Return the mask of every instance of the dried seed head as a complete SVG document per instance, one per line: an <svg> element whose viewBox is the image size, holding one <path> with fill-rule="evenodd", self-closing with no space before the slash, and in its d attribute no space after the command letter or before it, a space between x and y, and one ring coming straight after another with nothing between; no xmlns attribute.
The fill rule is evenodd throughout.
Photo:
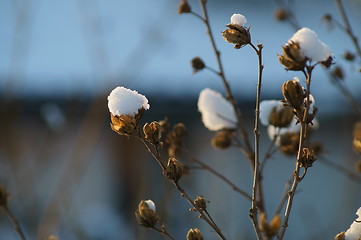
<svg viewBox="0 0 361 240"><path fill-rule="evenodd" d="M206 210L207 204L207 203L204 197L203 196L199 196L194 200L194 204L202 210Z"/></svg>
<svg viewBox="0 0 361 240"><path fill-rule="evenodd" d="M323 66L323 67L327 69L331 67L331 65L335 64L334 63L333 58L334 57L330 56L327 58L328 59L319 63Z"/></svg>
<svg viewBox="0 0 361 240"><path fill-rule="evenodd" d="M182 123L177 123L173 128L175 133L178 137L182 137L186 136L187 133L185 125Z"/></svg>
<svg viewBox="0 0 361 240"><path fill-rule="evenodd" d="M328 22L332 22L332 15L327 13L321 18L325 21Z"/></svg>
<svg viewBox="0 0 361 240"><path fill-rule="evenodd" d="M225 149L231 146L232 141L231 136L231 132L226 130L221 130L223 131L216 132L215 136L212 138L211 143L214 148L223 149Z"/></svg>
<svg viewBox="0 0 361 240"><path fill-rule="evenodd" d="M146 140L155 145L159 144L160 143L160 139L161 135L160 126L158 122L154 121L150 124L146 123L143 127L143 130L145 137Z"/></svg>
<svg viewBox="0 0 361 240"><path fill-rule="evenodd" d="M295 80L291 80L284 82L282 86L282 92L285 100L288 105L298 111L302 111L302 110L304 106L304 100L306 96L304 88L300 85L299 81Z"/></svg>
<svg viewBox="0 0 361 240"><path fill-rule="evenodd" d="M191 64L193 69L193 73L196 73L201 70L205 68L205 65L203 61L200 57L196 57L192 59Z"/></svg>
<svg viewBox="0 0 361 240"><path fill-rule="evenodd" d="M124 135L129 136L135 131L137 123L136 119L132 116L128 115L115 116L111 114L111 121L110 125L112 130L121 135Z"/></svg>
<svg viewBox="0 0 361 240"><path fill-rule="evenodd" d="M346 51L345 53L344 51L343 57L345 60L350 61L354 61L355 57L355 56L352 52Z"/></svg>
<svg viewBox="0 0 361 240"><path fill-rule="evenodd" d="M161 135L164 136L169 132L170 128L170 124L168 118L166 117L165 119L158 122L159 123Z"/></svg>
<svg viewBox="0 0 361 240"><path fill-rule="evenodd" d="M344 231L340 233L335 236L334 240L345 240L345 232Z"/></svg>
<svg viewBox="0 0 361 240"><path fill-rule="evenodd" d="M320 143L313 143L309 146L310 150L311 148L313 152L316 157L323 153L324 149L323 150L323 145Z"/></svg>
<svg viewBox="0 0 361 240"><path fill-rule="evenodd" d="M178 8L178 13L181 14L185 13L189 13L191 12L191 8L187 1L188 0L182 0L179 5Z"/></svg>
<svg viewBox="0 0 361 240"><path fill-rule="evenodd" d="M332 76L337 79L342 80L344 79L344 72L341 67L337 66L336 67L335 66L331 72Z"/></svg>
<svg viewBox="0 0 361 240"><path fill-rule="evenodd" d="M8 200L9 196L5 188L6 187L0 186L0 207L7 207Z"/></svg>
<svg viewBox="0 0 361 240"><path fill-rule="evenodd" d="M285 44L282 48L282 55L278 55L279 61L285 68L287 70L298 71L302 71L305 67L308 59L302 55L300 48L300 45L296 42L292 42Z"/></svg>
<svg viewBox="0 0 361 240"><path fill-rule="evenodd" d="M271 238L277 234L279 229L281 226L281 218L279 214L275 215L271 222L269 224L266 218L266 216L264 212L261 212L260 215L260 230L269 238Z"/></svg>
<svg viewBox="0 0 361 240"><path fill-rule="evenodd" d="M296 154L298 150L299 138L299 133L295 132L286 132L280 136L280 144L279 149L285 154L290 155L294 155Z"/></svg>
<svg viewBox="0 0 361 240"><path fill-rule="evenodd" d="M167 166L165 170L165 175L170 179L175 182L179 182L177 181L182 177L183 173L183 168L182 164L178 162L179 161L174 158L169 158Z"/></svg>
<svg viewBox="0 0 361 240"><path fill-rule="evenodd" d="M302 167L307 168L312 167L312 165L316 160L316 158L313 152L313 151L308 148L303 148L302 151L300 160L301 166Z"/></svg>
<svg viewBox="0 0 361 240"><path fill-rule="evenodd" d="M354 165L355 169L358 173L361 173L361 160L357 160L359 161L356 161Z"/></svg>
<svg viewBox="0 0 361 240"><path fill-rule="evenodd" d="M144 201L143 200L139 203L138 208L135 213L136 218L138 222L141 226L148 227L153 227L159 219L155 211L155 207L154 203L150 200Z"/></svg>
<svg viewBox="0 0 361 240"><path fill-rule="evenodd" d="M355 123L353 131L353 147L355 151L361 154L361 121L359 121Z"/></svg>
<svg viewBox="0 0 361 240"><path fill-rule="evenodd" d="M274 13L275 18L279 21L284 21L288 19L289 17L288 11L286 9L282 8L278 8Z"/></svg>
<svg viewBox="0 0 361 240"><path fill-rule="evenodd" d="M293 110L292 108L288 106L284 106L279 109L276 107L273 108L269 116L269 122L270 124L275 126L276 127L285 128L283 127L288 127L294 117Z"/></svg>
<svg viewBox="0 0 361 240"><path fill-rule="evenodd" d="M230 29L223 30L222 35L225 41L229 42L227 43L235 44L235 46L234 48L238 49L250 43L251 42L251 38L249 30L251 28L246 28L242 26L240 26L236 24L229 24L225 25Z"/></svg>
<svg viewBox="0 0 361 240"><path fill-rule="evenodd" d="M200 230L197 228L193 229L190 229L187 234L186 239L189 240L203 240L203 236L201 234Z"/></svg>

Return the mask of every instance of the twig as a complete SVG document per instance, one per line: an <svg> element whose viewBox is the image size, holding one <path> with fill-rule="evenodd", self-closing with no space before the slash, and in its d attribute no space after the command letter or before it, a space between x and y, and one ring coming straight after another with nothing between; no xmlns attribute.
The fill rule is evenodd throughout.
<svg viewBox="0 0 361 240"><path fill-rule="evenodd" d="M351 180L358 182L361 182L361 176L346 168L341 165L334 162L330 160L323 156L320 156L319 159L320 162L325 164L325 166L332 168L342 173L346 176Z"/></svg>
<svg viewBox="0 0 361 240"><path fill-rule="evenodd" d="M16 218L12 213L9 208L5 205L6 206L1 206L1 210L2 208L4 212L5 212L12 223L14 229L22 240L26 240L25 234L23 232L19 223Z"/></svg>
<svg viewBox="0 0 361 240"><path fill-rule="evenodd" d="M357 38L354 34L349 21L343 5L342 0L335 0L336 4L337 7L343 23L344 25L345 30L348 36L350 37L359 57L361 58L361 49Z"/></svg>
<svg viewBox="0 0 361 240"><path fill-rule="evenodd" d="M204 24L205 24L207 29L207 33L211 42L212 47L216 58L219 70L218 73L223 83L226 93L226 97L232 105L235 113L236 113L238 124L237 123L238 128L240 131L246 147L247 148L247 152L248 158L252 159L253 161L253 150L251 146L250 142L248 138L248 134L245 129L244 127L243 120L238 104L233 95L230 88L228 81L227 81L224 73L223 66L220 56L220 52L217 47L215 43L214 39L210 25L208 15L206 4L207 0L200 0L200 4L202 11L203 15L202 19Z"/></svg>
<svg viewBox="0 0 361 240"><path fill-rule="evenodd" d="M163 235L167 236L170 240L175 240L166 230L166 229L162 227L162 229L159 229L153 226L153 227L150 228L162 234Z"/></svg>
<svg viewBox="0 0 361 240"><path fill-rule="evenodd" d="M303 119L299 119L301 125L298 150L296 164L294 172L294 176L292 186L288 194L288 199L286 208L285 215L282 227L278 236L278 240L282 240L284 236L286 230L288 226L288 222L292 207L294 198L298 185L304 177L305 173L301 177L299 176L301 167L301 163L300 163L303 146L305 141L308 124L307 123L307 119L309 111L310 101L310 88L312 72L314 66L307 66L307 74L304 70L303 72L306 76L306 83L307 87L306 92L306 107L303 114Z"/></svg>
<svg viewBox="0 0 361 240"><path fill-rule="evenodd" d="M212 168L208 165L197 159L193 157L190 157L190 161L194 162L198 164L202 167L202 169L206 170L212 173L216 176L222 180L227 184L235 191L242 195L243 196L247 199L251 201L252 199L252 198L248 193L244 191L239 188L227 178L223 175Z"/></svg>
<svg viewBox="0 0 361 240"><path fill-rule="evenodd" d="M250 45L255 51L258 57L258 65L259 69L258 74L257 93L256 100L255 115L254 138L255 149L254 160L254 173L253 177L252 196L252 205L250 211L250 216L252 220L254 229L256 233L258 240L263 239L261 231L259 227L257 215L258 215L257 200L257 192L260 192L258 185L260 181L259 176L259 135L260 137L259 128L260 101L262 82L262 75L264 67L262 63L262 51L263 45L258 43L257 48L250 42ZM260 201L263 205L263 199L259 199L259 203Z"/></svg>
<svg viewBox="0 0 361 240"><path fill-rule="evenodd" d="M292 174L289 180L286 182L285 187L284 193L283 193L279 204L275 212L275 215L280 214L280 211L281 213L283 207L286 202L289 190L293 179L294 175Z"/></svg>
<svg viewBox="0 0 361 240"><path fill-rule="evenodd" d="M226 240L225 236L224 236L219 227L215 224L213 220L211 220L205 215L203 210L198 207L191 199L186 192L178 182L171 179L169 179L175 186L180 193L182 197L186 199L193 208L198 212L200 216L199 217L205 221L214 229L217 234L222 240ZM150 147L146 140L145 140L143 135L142 135L140 130L138 127L137 132L137 136L143 143L146 147L148 151L161 167L164 174L166 168L161 162L160 156L155 153L158 150L154 150L159 146L154 146L154 149Z"/></svg>

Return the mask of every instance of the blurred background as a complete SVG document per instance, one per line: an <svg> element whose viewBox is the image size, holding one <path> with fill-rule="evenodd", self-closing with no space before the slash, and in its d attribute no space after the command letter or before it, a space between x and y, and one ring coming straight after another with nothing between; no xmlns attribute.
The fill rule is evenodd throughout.
<svg viewBox="0 0 361 240"><path fill-rule="evenodd" d="M158 166L137 139L120 136L110 130L106 97L113 88L121 86L137 90L149 99L151 108L144 116L142 123L162 119L167 115L171 123L184 122L189 132L185 145L198 158L224 174L243 189L250 192L252 179L246 159L236 148L225 151L213 149L209 143L214 134L204 129L196 105L199 92L208 87L224 93L221 82L215 74L205 70L193 75L189 60L196 56L201 57L207 65L216 69L217 65L203 23L190 14L177 15L179 1L173 0L146 1L102 0L70 0L56 1L34 0L0 0L0 144L0 184L6 187L11 196L9 206L20 222L29 239L45 239L52 234L64 239L165 239L158 234L137 225L133 214L140 200L153 199L168 229L177 239L184 239L189 228L199 227L206 239L216 239L214 234L197 216L163 176ZM345 71L343 80L336 79L319 67L314 71L312 89L319 111L318 116L320 128L312 137L324 145L326 161L316 162L300 185L286 237L290 239L332 239L338 233L347 229L355 218L355 212L361 205L360 176L354 169L354 163L361 158L352 150L352 126L358 119L358 115L341 92L339 88L349 90L357 104L361 104L361 88L360 59L350 62L343 59L344 51L356 52L351 40L342 30L322 19L326 12L341 23L335 2L326 0L310 1L229 0L225 1L208 0L209 15L216 43L221 52L226 75L241 107L250 135L252 129L257 76L257 57L249 46L236 50L223 40L221 34L233 13L241 13L247 17L247 26L251 27L252 42L264 44L264 77L262 99L282 99L280 88L283 82L296 76L303 78L298 72L286 72L278 62L277 54L295 31L294 25L276 20L275 11L281 6L290 6L300 26L312 28L333 51L337 65ZM250 203L206 171L191 168L191 174L182 180L191 196L204 195L209 202L209 211L229 239L255 239L249 215ZM265 192L268 215L273 215L294 165L294 159L276 152L265 170ZM344 0L344 5L355 34L360 37L361 2L357 0ZM0 239L19 239L5 214L0 212ZM261 127L261 148L264 153L270 143L266 129ZM341 165L356 175L352 179L327 161ZM189 0L194 12L201 13L198 1Z"/></svg>

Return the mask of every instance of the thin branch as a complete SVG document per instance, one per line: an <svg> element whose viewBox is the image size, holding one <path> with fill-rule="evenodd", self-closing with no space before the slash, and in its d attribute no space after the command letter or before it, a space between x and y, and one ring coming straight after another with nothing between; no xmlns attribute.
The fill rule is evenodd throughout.
<svg viewBox="0 0 361 240"><path fill-rule="evenodd" d="M197 159L193 157L190 157L190 161L194 162L198 164L202 167L202 169L206 170L210 172L222 180L227 184L235 191L242 195L243 196L247 199L251 201L252 199L252 198L248 193L244 191L239 188L227 178L223 175L212 168L208 165Z"/></svg>
<svg viewBox="0 0 361 240"><path fill-rule="evenodd" d="M191 199L186 192L178 182L171 179L169 179L175 186L180 193L182 197L186 199L193 208L198 212L200 216L199 217L205 221L214 229L217 234L222 240L226 240L225 236L223 234L218 226L205 215L203 210L198 207ZM145 140L143 135L142 135L140 130L138 127L137 132L137 136L143 143L146 147L148 151L161 167L164 174L166 168L165 167L161 162L160 156L156 154L157 149L156 151L155 149L160 146L154 146L154 149L150 147L146 140Z"/></svg>
<svg viewBox="0 0 361 240"><path fill-rule="evenodd" d="M325 164L325 166L329 167L337 171L338 171L343 174L351 180L355 181L356 182L361 182L361 176L346 168L341 165L330 160L323 156L320 156L319 159L320 162Z"/></svg>
<svg viewBox="0 0 361 240"><path fill-rule="evenodd" d="M343 5L342 0L335 0L336 4L337 7L341 18L347 34L350 38L356 50L359 57L361 58L361 49L357 38L354 34L349 21Z"/></svg>
<svg viewBox="0 0 361 240"><path fill-rule="evenodd" d="M5 205L6 206L1 206L1 207L8 217L12 223L14 229L22 240L26 240L26 238L24 232L23 232L21 227L15 216L12 213L9 208Z"/></svg>
<svg viewBox="0 0 361 240"><path fill-rule="evenodd" d="M285 186L284 190L285 189L283 194L282 195L280 202L275 212L275 215L280 214L280 211L281 213L283 207L286 202L290 187L291 187L291 185L294 175L292 174L289 180L286 182Z"/></svg>
<svg viewBox="0 0 361 240"><path fill-rule="evenodd" d="M153 226L153 227L150 228L162 234L163 235L167 236L170 240L175 240L166 230L166 229L162 227L162 229L159 229Z"/></svg>
<svg viewBox="0 0 361 240"><path fill-rule="evenodd" d="M258 215L257 198L257 192L260 192L258 185L260 181L259 176L259 135L260 137L259 128L260 102L262 82L262 75L264 67L262 63L262 51L263 45L258 43L257 48L250 42L250 45L255 51L258 57L258 65L259 69L258 73L257 94L256 99L255 116L254 137L255 143L254 141L255 146L254 168L253 182L252 191L252 205L250 211L250 216L252 220L254 229L256 233L258 240L263 239L261 231L259 227L257 215ZM259 199L259 202L263 204L263 199Z"/></svg>
<svg viewBox="0 0 361 240"><path fill-rule="evenodd" d="M253 150L251 146L250 142L248 138L248 134L245 129L244 126L243 121L244 123L238 104L233 95L230 88L228 81L227 81L224 73L223 66L220 56L220 52L217 47L213 36L209 21L207 9L206 4L207 0L200 0L200 5L202 10L203 16L202 18L204 23L205 24L207 29L207 33L211 42L212 47L216 58L219 70L218 73L223 83L226 93L226 97L232 105L235 113L236 113L238 124L237 124L239 131L240 129L241 134L246 146L248 158L252 158L253 160Z"/></svg>
<svg viewBox="0 0 361 240"><path fill-rule="evenodd" d="M278 236L278 240L282 240L284 236L286 230L288 226L288 222L290 215L293 203L293 201L298 185L304 177L305 173L301 177L299 176L301 167L301 163L300 163L302 151L306 138L307 126L308 128L307 119L309 111L310 101L310 88L313 66L307 66L307 74L304 70L304 73L307 75L306 82L307 87L306 92L306 107L303 114L303 119L299 119L300 121L301 127L299 140L299 144L297 156L296 164L294 172L294 176L292 186L288 194L288 199L286 208L285 215L282 227Z"/></svg>

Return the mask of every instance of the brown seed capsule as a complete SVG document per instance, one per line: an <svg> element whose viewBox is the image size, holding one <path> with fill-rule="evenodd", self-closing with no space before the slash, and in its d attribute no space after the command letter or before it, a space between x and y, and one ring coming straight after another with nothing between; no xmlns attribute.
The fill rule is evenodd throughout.
<svg viewBox="0 0 361 240"><path fill-rule="evenodd" d="M198 228L194 228L196 229L190 229L187 234L186 239L189 240L203 240L203 235L202 237L201 233Z"/></svg>
<svg viewBox="0 0 361 240"><path fill-rule="evenodd" d="M229 131L225 130L217 132L216 132L215 136L212 138L211 143L213 147L220 149L226 149L231 146L232 143L231 134Z"/></svg>
<svg viewBox="0 0 361 240"><path fill-rule="evenodd" d="M344 73L341 67L337 66L336 67L335 66L331 72L332 76L336 78L337 79L343 80L344 76Z"/></svg>
<svg viewBox="0 0 361 240"><path fill-rule="evenodd" d="M165 174L167 177L175 182L178 182L181 177L182 177L183 173L183 169L182 164L178 162L179 161L174 158L169 158L167 166L165 170Z"/></svg>
<svg viewBox="0 0 361 240"><path fill-rule="evenodd" d="M199 196L194 200L194 204L202 210L206 210L207 204L207 203L204 197L203 196Z"/></svg>
<svg viewBox="0 0 361 240"><path fill-rule="evenodd" d="M303 148L302 150L301 157L299 161L300 161L301 167L307 168L312 167L312 165L316 160L316 158L314 154L311 150L307 148Z"/></svg>
<svg viewBox="0 0 361 240"><path fill-rule="evenodd" d="M229 42L227 43L235 44L235 48L238 49L250 43L251 42L251 38L249 30L251 28L245 28L245 27L234 24L229 24L225 25L230 29L223 30L222 35L225 41Z"/></svg>
<svg viewBox="0 0 361 240"><path fill-rule="evenodd" d="M300 50L300 45L296 42L290 42L292 43L288 43L282 47L282 55L278 55L279 61L285 68L287 70L297 71L301 71L305 69L306 63L308 59L304 57Z"/></svg>
<svg viewBox="0 0 361 240"><path fill-rule="evenodd" d="M155 208L154 204L151 200L143 201L143 200L139 203L138 208L135 213L136 218L138 222L141 226L148 227L153 227L156 223L158 221L158 217L155 212Z"/></svg>
<svg viewBox="0 0 361 240"><path fill-rule="evenodd" d="M350 61L354 61L355 57L356 56L352 53L348 51L346 51L345 53L344 51L343 57L344 59Z"/></svg>
<svg viewBox="0 0 361 240"><path fill-rule="evenodd" d="M0 186L0 206L3 207L7 207L7 204L9 196L5 188L6 187Z"/></svg>
<svg viewBox="0 0 361 240"><path fill-rule="evenodd" d="M345 240L345 232L340 232L342 233L337 234L334 239L335 240Z"/></svg>
<svg viewBox="0 0 361 240"><path fill-rule="evenodd" d="M150 124L146 123L143 128L143 130L145 137L146 140L155 145L159 144L160 142L161 133L160 130L160 125L155 121L154 121Z"/></svg>
<svg viewBox="0 0 361 240"><path fill-rule="evenodd" d="M355 151L361 154L361 121L359 121L355 123L353 131L353 147Z"/></svg>
<svg viewBox="0 0 361 240"><path fill-rule="evenodd" d="M282 8L278 8L274 13L275 18L279 21L284 21L288 19L289 15L286 9Z"/></svg>
<svg viewBox="0 0 361 240"><path fill-rule="evenodd" d="M291 107L287 106L284 106L279 109L276 107L273 108L270 114L269 119L269 123L274 126L276 127L285 128L283 127L288 127L294 117L293 110Z"/></svg>
<svg viewBox="0 0 361 240"><path fill-rule="evenodd" d="M331 67L330 66L334 64L333 57L331 56L329 56L328 59L322 62L320 62L321 65L327 69Z"/></svg>
<svg viewBox="0 0 361 240"><path fill-rule="evenodd" d="M188 0L182 0L179 5L178 8L178 13L181 14L185 13L189 13L191 12L191 8L187 1Z"/></svg>
<svg viewBox="0 0 361 240"><path fill-rule="evenodd" d="M298 111L302 110L304 107L304 101L305 97L306 97L304 88L303 88L297 80L290 80L285 82L284 82L282 86L282 93L287 104L291 107Z"/></svg>
<svg viewBox="0 0 361 240"><path fill-rule="evenodd" d="M281 226L281 218L279 214L275 215L271 222L269 224L266 218L266 216L264 212L261 212L260 215L260 230L269 238L271 238L277 234L279 229Z"/></svg>
<svg viewBox="0 0 361 240"><path fill-rule="evenodd" d="M290 132L286 132L280 136L280 145L279 149L285 154L290 155L294 155L296 154L298 150L299 138L299 133Z"/></svg>
<svg viewBox="0 0 361 240"><path fill-rule="evenodd" d="M202 59L198 57L196 57L192 59L191 64L193 69L193 73L196 73L201 70L205 68L205 65Z"/></svg>
<svg viewBox="0 0 361 240"><path fill-rule="evenodd" d="M185 125L182 123L178 123L173 127L175 134L179 137L187 136L186 135L187 133Z"/></svg>

